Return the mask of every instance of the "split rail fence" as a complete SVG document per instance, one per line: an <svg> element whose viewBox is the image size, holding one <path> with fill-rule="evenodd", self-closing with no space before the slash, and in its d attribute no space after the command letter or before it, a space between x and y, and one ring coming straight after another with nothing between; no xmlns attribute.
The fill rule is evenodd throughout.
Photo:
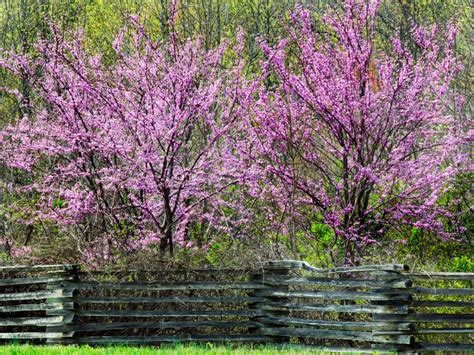
<svg viewBox="0 0 474 355"><path fill-rule="evenodd" d="M474 291L473 287L474 273L410 273L407 266L396 264L363 266L351 268L318 269L300 261L274 261L252 270L178 270L107 272L82 272L76 265L0 266L0 341L25 340L32 342L106 344L157 344L167 342L209 342L298 343L325 349L352 349L408 351L474 351Z"/></svg>

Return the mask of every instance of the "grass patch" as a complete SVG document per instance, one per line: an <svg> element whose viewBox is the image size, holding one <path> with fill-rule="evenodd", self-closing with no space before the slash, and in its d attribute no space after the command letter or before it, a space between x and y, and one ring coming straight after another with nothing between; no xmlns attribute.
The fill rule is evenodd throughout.
<svg viewBox="0 0 474 355"><path fill-rule="evenodd" d="M194 354L201 355L258 355L291 354L297 355L308 354L322 354L323 352L306 348L291 345L278 347L258 345L252 346L214 345L215 344L196 344L182 344L158 346L153 347L149 346L138 347L134 346L121 346L93 347L86 345L82 346L76 345L61 346L21 345L0 345L0 354L25 355L77 355L82 354L105 355L186 355ZM326 355L330 352L324 352Z"/></svg>

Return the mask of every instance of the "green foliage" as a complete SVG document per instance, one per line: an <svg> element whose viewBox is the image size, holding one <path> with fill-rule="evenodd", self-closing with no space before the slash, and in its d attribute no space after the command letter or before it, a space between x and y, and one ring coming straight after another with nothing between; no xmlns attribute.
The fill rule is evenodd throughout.
<svg viewBox="0 0 474 355"><path fill-rule="evenodd" d="M311 232L315 239L327 246L333 241L335 236L333 231L330 227L323 223L313 222L311 226Z"/></svg>
<svg viewBox="0 0 474 355"><path fill-rule="evenodd" d="M445 221L446 227L449 230L454 233L459 232L458 227L460 225L464 227L464 232L462 233L467 241L471 242L471 238L474 234L474 215L472 212L472 207L474 203L474 191L472 187L474 184L474 172L471 172L458 176L456 181L447 193L446 193L439 199L438 203L443 206L450 208L454 215L453 220L449 220Z"/></svg>
<svg viewBox="0 0 474 355"><path fill-rule="evenodd" d="M133 235L134 231L134 229L131 223L127 221L123 220L122 220L117 223L113 225L113 229L116 235L118 236L125 237L131 235Z"/></svg>
<svg viewBox="0 0 474 355"><path fill-rule="evenodd" d="M420 229L415 227L411 229L411 233L408 238L408 243L409 247L416 249L420 247L422 233Z"/></svg>
<svg viewBox="0 0 474 355"><path fill-rule="evenodd" d="M210 246L206 255L206 259L211 265L215 265L219 263L220 255L222 255L222 252L223 244L218 242L215 242Z"/></svg>
<svg viewBox="0 0 474 355"><path fill-rule="evenodd" d="M454 272L474 272L474 262L471 257L470 259L468 256L462 255L464 256L458 256L453 258L452 264L450 270Z"/></svg>
<svg viewBox="0 0 474 355"><path fill-rule="evenodd" d="M67 207L67 202L64 200L60 198L59 198L52 200L52 208L55 209L61 209Z"/></svg>

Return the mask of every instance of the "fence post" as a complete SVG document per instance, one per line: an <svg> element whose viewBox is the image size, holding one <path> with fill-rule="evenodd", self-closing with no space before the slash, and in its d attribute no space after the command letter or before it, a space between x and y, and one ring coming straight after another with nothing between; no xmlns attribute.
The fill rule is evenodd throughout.
<svg viewBox="0 0 474 355"><path fill-rule="evenodd" d="M74 301L75 292L74 285L79 279L79 267L76 265L65 265L64 279L49 283L46 287L50 290L54 290L58 297L46 299L49 306L46 312L47 315L56 316L62 316L62 322L49 325L46 326L47 333L54 334L60 333L60 336L47 337L47 344L67 343L71 343L74 332L71 326L74 322L76 305Z"/></svg>
<svg viewBox="0 0 474 355"><path fill-rule="evenodd" d="M403 272L409 269L407 265L392 264L394 265L388 265L383 269L372 272L371 276L379 284L371 291L379 298L376 300L372 300L371 304L375 306L383 306L382 311L372 313L372 318L374 325L372 332L373 336L373 342L372 346L374 349L398 351L414 351L414 337L412 334L413 325L409 320L407 316L411 313L411 303L413 296L411 288L413 282Z"/></svg>
<svg viewBox="0 0 474 355"><path fill-rule="evenodd" d="M263 312L262 316L258 317L257 321L261 324L259 330L260 334L270 336L273 342L278 343L284 343L289 341L288 337L279 335L273 335L272 329L286 327L286 325L278 323L277 318L288 316L289 312L282 306L288 303L290 298L282 296L275 297L272 294L276 292L284 294L289 291L289 286L280 284L272 278L276 276L280 281L289 277L292 270L297 269L301 267L301 262L289 260L283 260L279 261L271 261L263 265L259 273L255 274L253 278L255 282L257 282L265 286L264 288L255 290L254 295L263 300L253 305L253 307Z"/></svg>

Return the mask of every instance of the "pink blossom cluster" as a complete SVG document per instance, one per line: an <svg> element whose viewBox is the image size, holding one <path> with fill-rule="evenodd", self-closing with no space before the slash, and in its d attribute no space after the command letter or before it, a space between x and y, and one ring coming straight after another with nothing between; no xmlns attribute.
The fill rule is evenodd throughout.
<svg viewBox="0 0 474 355"><path fill-rule="evenodd" d="M252 155L267 180L276 175L280 191L292 186L299 197L298 205L304 214L309 208L321 216L326 224L332 228L336 236L346 242L347 254L351 258L362 253L363 249L401 225L409 225L434 231L444 238L454 237L444 231L441 218L453 216L438 204L439 197L446 192L458 172L467 167L468 154L459 149L469 138L455 113L463 102L449 87L460 67L452 49L456 35L455 26L450 26L442 44L437 38L442 35L436 27L428 30L417 26L413 31L413 37L420 51L416 60L397 38L392 39L392 54L382 53L376 46L376 16L380 1L346 1L345 13L328 13L323 19L324 32L314 29L311 11L302 7L297 8L287 29L288 35L273 48L262 42L262 48L267 57L264 67L268 75L275 75L279 83L270 87L262 84L258 91L258 98L246 118L253 150Z"/></svg>
<svg viewBox="0 0 474 355"><path fill-rule="evenodd" d="M252 80L246 75L242 58L243 37L240 32L235 49L225 44L206 52L198 39L179 43L173 33L166 41L154 42L134 17L132 27L119 33L113 44L116 61L107 66L99 55L92 55L85 51L80 31L72 41L63 40L55 28L53 40L38 43L38 58L32 59L10 53L0 62L0 66L17 74L41 72L41 78L35 83L36 97L30 109L34 113L0 132L1 159L11 167L29 171L35 178L29 188L39 193L38 218L52 220L63 228L90 223L101 229L105 240L113 239L118 228L125 236L120 241L133 250L159 243L163 250L177 245L193 247L188 231L194 223L199 223L224 233L235 233L235 224L246 225L253 223L254 213L244 199L260 200L270 225L286 224L285 213L318 215L346 245L348 258L361 253L363 249L402 224L435 231L447 239L452 236L444 232L441 217L451 217L437 202L469 157L459 149L467 140L466 133L455 114L462 102L449 85L460 68L452 49L456 34L455 26L451 26L443 42L439 30L416 27L412 33L420 52L416 58L404 47L399 38L392 39L392 53L383 53L376 45L376 16L380 2L348 0L344 12L327 13L323 19L324 31L315 30L311 10L300 6L296 8L287 27L287 35L274 48L262 41L261 47L267 58L261 63L262 75ZM23 103L20 93L9 91Z"/></svg>
<svg viewBox="0 0 474 355"><path fill-rule="evenodd" d="M62 41L54 26L55 41L41 41L37 47L42 59L32 60L9 53L9 59L1 64L16 74L42 71L42 77L36 84L37 101L31 108L34 112L33 117L23 117L16 125L7 127L0 133L1 157L9 166L31 172L36 178L29 188L42 195L38 210L38 218L55 221L60 227L90 223L100 226L104 235L110 235L117 227L134 226L123 242L134 250L159 241L163 248L172 248L174 244L189 246L191 242L186 237L188 224L196 218L207 216L206 222L214 225L216 209L222 201L221 193L235 182L236 171L222 159L228 150L225 139L238 117L239 107L236 87L242 66L238 59L226 70L221 63L227 47L225 43L211 51L204 51L199 40L178 44L173 36L166 42L153 42L133 17L131 38L125 44L125 30L119 34L113 44L117 59L112 67L107 67L98 55L89 55L84 48L81 32L76 33L73 41Z"/></svg>

